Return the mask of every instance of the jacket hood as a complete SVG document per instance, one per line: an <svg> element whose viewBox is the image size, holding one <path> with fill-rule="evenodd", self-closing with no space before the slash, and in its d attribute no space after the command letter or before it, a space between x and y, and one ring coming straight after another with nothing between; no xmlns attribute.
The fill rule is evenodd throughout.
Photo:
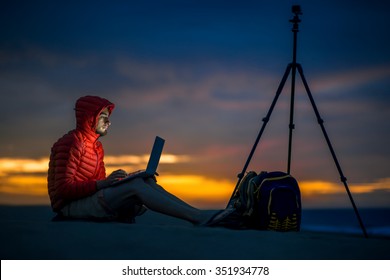
<svg viewBox="0 0 390 280"><path fill-rule="evenodd" d="M108 108L110 115L113 109L114 109L115 105L106 99L96 96L88 96L90 95L79 98L76 102L75 106L76 116L76 129L80 130L86 134L90 137L97 139L100 135L95 132L98 118L101 112L106 108Z"/></svg>

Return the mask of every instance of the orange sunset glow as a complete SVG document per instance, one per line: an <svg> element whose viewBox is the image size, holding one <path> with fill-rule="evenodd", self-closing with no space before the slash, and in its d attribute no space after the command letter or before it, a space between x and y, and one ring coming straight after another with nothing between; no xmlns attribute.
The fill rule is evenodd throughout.
<svg viewBox="0 0 390 280"><path fill-rule="evenodd" d="M11 205L28 205L49 204L47 192L47 186L46 175L48 163L48 158L32 159L23 158L25 159L0 158L0 204ZM224 207L229 199L235 186L236 182L235 178L213 178L196 174L167 173L169 174L161 174L158 178L158 183L165 187L169 191L184 200L200 208L215 209ZM301 190L303 203L305 206L305 200L312 203L307 206L314 207L318 204L321 206L321 201L323 196L344 195L345 191L341 183L328 182L324 181L303 181L299 182ZM105 158L107 174L119 168L125 169L131 166L136 170L141 169L146 163L148 159L147 155L139 156L135 155L109 156ZM377 182L362 184L356 184L350 185L351 192L356 195L373 193L377 191L390 192L390 177ZM165 165L191 161L191 157L184 155L178 155L168 154L162 156L160 165Z"/></svg>

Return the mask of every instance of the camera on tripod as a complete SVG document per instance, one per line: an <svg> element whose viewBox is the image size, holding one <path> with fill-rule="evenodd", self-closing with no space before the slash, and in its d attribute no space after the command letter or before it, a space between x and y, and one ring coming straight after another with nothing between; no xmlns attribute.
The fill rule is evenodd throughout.
<svg viewBox="0 0 390 280"><path fill-rule="evenodd" d="M302 15L302 13L300 5L293 5L292 8L292 12L297 15Z"/></svg>

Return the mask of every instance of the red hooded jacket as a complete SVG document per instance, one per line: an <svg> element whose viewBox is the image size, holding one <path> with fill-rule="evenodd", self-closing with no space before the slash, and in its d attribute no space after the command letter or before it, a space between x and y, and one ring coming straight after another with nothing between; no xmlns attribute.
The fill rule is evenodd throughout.
<svg viewBox="0 0 390 280"><path fill-rule="evenodd" d="M96 180L102 180L106 178L105 168L103 160L104 152L102 145L98 139L100 135L95 132L95 130L98 118L103 109L108 108L110 115L114 108L114 104L103 98L92 96L86 96L78 99L75 106L76 116L76 129L67 133L54 144L51 151L48 174L48 192L50 197L52 209L56 212L60 211L66 204L72 201L92 195L97 191Z"/></svg>

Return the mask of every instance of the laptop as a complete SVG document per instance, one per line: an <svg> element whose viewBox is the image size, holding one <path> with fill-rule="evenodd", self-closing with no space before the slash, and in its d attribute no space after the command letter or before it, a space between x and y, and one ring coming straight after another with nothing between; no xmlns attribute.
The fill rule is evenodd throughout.
<svg viewBox="0 0 390 280"><path fill-rule="evenodd" d="M114 183L113 185L119 184L135 178L138 177L145 178L154 176L156 174L158 175L156 171L159 163L163 148L165 141L164 139L158 136L156 136L152 150L150 156L146 169L147 170L142 170L131 173L129 173L127 177Z"/></svg>

